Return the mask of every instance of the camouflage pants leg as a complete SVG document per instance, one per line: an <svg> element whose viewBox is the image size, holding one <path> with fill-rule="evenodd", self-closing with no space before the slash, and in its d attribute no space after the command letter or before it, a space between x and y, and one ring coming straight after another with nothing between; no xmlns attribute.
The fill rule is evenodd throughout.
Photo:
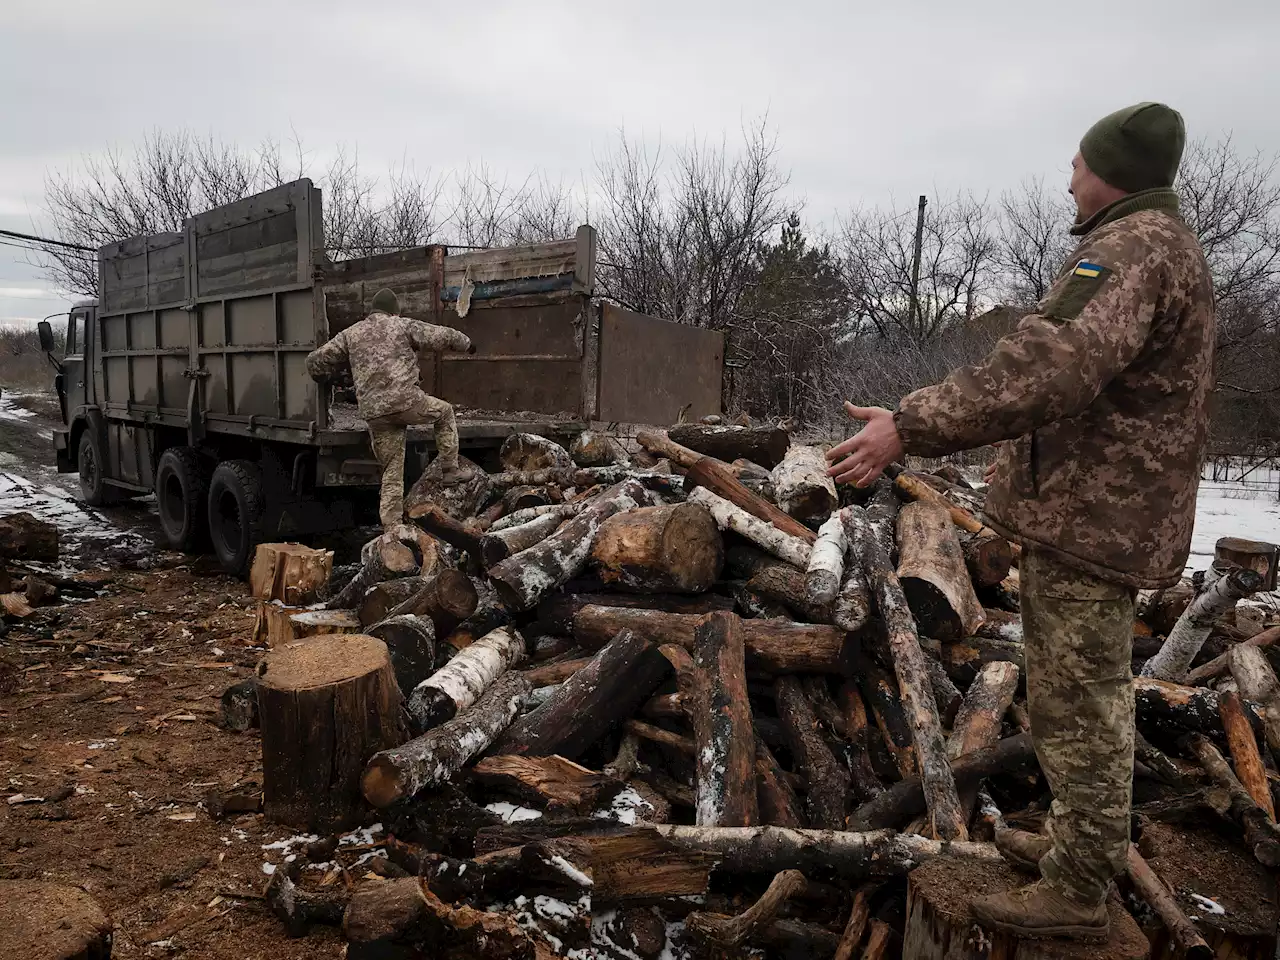
<svg viewBox="0 0 1280 960"><path fill-rule="evenodd" d="M404 501L405 427L399 424L390 424L379 421L371 421L370 428L373 451L382 470L379 511L382 526L388 530L404 521Z"/></svg>
<svg viewBox="0 0 1280 960"><path fill-rule="evenodd" d="M1135 593L1127 587L1072 569L1034 550L1027 550L1021 564L1022 609L1031 731L1038 757L1054 797L1047 828L1054 847L1040 862L1041 874L1050 885L1078 903L1093 905L1105 898L1110 880L1125 869L1129 839L1135 729L1131 657Z"/></svg>
<svg viewBox="0 0 1280 960"><path fill-rule="evenodd" d="M459 454L459 439L453 407L447 402L434 397L427 396L423 405L424 419L420 422L432 424L438 464L441 469L457 467Z"/></svg>

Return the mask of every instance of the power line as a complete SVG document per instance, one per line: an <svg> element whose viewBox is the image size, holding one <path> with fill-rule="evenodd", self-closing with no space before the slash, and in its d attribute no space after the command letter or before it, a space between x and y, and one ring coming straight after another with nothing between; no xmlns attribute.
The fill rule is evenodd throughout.
<svg viewBox="0 0 1280 960"><path fill-rule="evenodd" d="M95 248L37 236L4 229L0 229L0 236L5 236L20 240L65 248L80 251L95 253Z"/></svg>

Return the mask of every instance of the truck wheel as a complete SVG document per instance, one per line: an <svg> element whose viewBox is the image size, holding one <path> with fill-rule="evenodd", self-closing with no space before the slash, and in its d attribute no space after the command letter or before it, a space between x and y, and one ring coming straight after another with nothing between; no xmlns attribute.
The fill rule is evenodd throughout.
<svg viewBox="0 0 1280 960"><path fill-rule="evenodd" d="M86 503L96 507L116 503L120 499L116 491L106 484L104 472L105 464L96 436L91 429L85 429L80 438L78 447L77 460L81 493Z"/></svg>
<svg viewBox="0 0 1280 960"><path fill-rule="evenodd" d="M158 463L155 482L155 491L162 530L170 548L186 552L195 552L205 546L208 538L208 509L209 471L195 450L190 447L172 447L163 452Z"/></svg>
<svg viewBox="0 0 1280 960"><path fill-rule="evenodd" d="M229 573L242 576L247 572L257 545L263 540L262 523L264 504L259 468L248 460L233 460L220 463L214 470L208 491L208 516L212 545L222 567Z"/></svg>

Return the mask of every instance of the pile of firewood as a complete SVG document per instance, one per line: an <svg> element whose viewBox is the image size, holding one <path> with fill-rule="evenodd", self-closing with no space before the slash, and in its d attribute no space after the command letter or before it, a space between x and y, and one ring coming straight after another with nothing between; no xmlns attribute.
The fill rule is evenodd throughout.
<svg viewBox="0 0 1280 960"><path fill-rule="evenodd" d="M57 562L59 552L58 530L55 526L28 513L13 513L0 518L0 635L3 635L5 623L19 621L32 616L37 608L57 603L64 589L76 594L93 594L84 585L30 566Z"/></svg>
<svg viewBox="0 0 1280 960"><path fill-rule="evenodd" d="M501 450L502 469L450 488L428 470L407 498L412 521L367 544L358 574L323 601L332 555L281 544L264 547L253 570L261 643L270 646L253 680L224 697L229 726L261 725L266 816L322 834L377 816L390 833L366 878L317 885L300 860L274 872L266 897L294 934L317 922L343 925L350 956L638 957L765 954L783 956L1015 956L1016 944L973 925L939 875L961 877L964 896L1026 881L1006 869L989 839L1004 819L1035 830L1050 799L1029 738L1016 567L1020 550L983 524L982 494L952 469L927 475L899 469L864 492L834 487L819 448L792 444L777 428L689 425L638 434L628 451L616 437L584 433L569 451L537 436L513 435ZM1205 822L1267 869L1280 865L1280 839L1271 792L1280 740L1280 688L1268 657L1279 631L1238 628L1230 610L1236 599L1275 582L1275 548L1234 542L1205 581L1144 597L1135 631L1135 675L1150 661L1160 669L1135 681L1139 729L1135 837L1151 824ZM1163 941L1190 955L1206 955L1213 918L1196 923L1135 847L1125 888L1150 906L1142 934L1116 900L1111 943L1092 952L1016 952L1016 956L1145 956Z"/></svg>

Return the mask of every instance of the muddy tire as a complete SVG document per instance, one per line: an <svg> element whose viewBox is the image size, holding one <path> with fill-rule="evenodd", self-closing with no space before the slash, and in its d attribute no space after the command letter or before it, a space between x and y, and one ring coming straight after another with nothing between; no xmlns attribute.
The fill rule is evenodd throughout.
<svg viewBox="0 0 1280 960"><path fill-rule="evenodd" d="M117 503L121 498L118 491L106 484L104 471L105 463L96 435L91 429L85 429L80 438L77 453L77 461L80 488L82 497L88 505L97 507Z"/></svg>
<svg viewBox="0 0 1280 960"><path fill-rule="evenodd" d="M162 453L156 470L155 493L162 530L169 548L186 552L197 552L206 547L208 542L208 495L210 480L208 468L192 447L172 447Z"/></svg>
<svg viewBox="0 0 1280 960"><path fill-rule="evenodd" d="M220 463L213 472L208 491L208 523L213 549L222 567L230 574L246 575L257 545L263 540L263 517L265 504L259 468L250 461L233 460Z"/></svg>

